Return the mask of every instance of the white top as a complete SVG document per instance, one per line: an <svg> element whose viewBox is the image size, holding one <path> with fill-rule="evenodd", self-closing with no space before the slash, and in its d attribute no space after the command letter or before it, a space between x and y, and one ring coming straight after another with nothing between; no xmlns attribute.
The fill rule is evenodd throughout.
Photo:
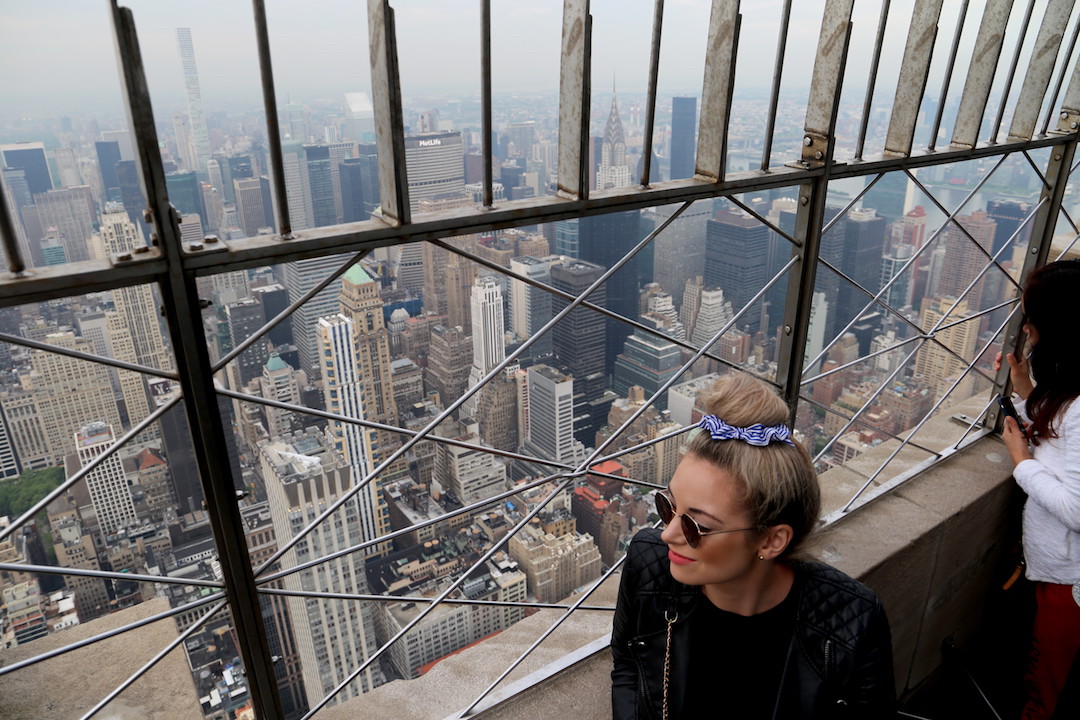
<svg viewBox="0 0 1080 720"><path fill-rule="evenodd" d="M1028 495L1023 514L1023 540L1028 580L1070 585L1080 582L1080 400L1069 404L1054 424L1058 437L1041 439L1040 444L1032 448L1034 459L1024 460L1015 467L1013 475L1019 485ZM1023 415L1022 404L1018 402L1018 408Z"/></svg>

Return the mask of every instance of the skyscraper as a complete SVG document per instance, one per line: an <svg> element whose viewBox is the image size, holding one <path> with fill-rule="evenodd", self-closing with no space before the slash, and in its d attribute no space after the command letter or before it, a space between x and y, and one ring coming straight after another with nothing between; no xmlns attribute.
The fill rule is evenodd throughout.
<svg viewBox="0 0 1080 720"><path fill-rule="evenodd" d="M517 280L510 279L510 290L511 328L518 338L529 338L552 318L552 296L549 292ZM546 284L551 284L550 270L552 258L538 258L528 255L511 258L511 271ZM529 349L529 354L534 357L550 354L552 350L552 335L550 331L543 334Z"/></svg>
<svg viewBox="0 0 1080 720"><path fill-rule="evenodd" d="M345 93L346 111L346 119L345 132L347 138L360 143L369 143L374 141L375 129L373 105L371 100L367 94L362 92Z"/></svg>
<svg viewBox="0 0 1080 720"><path fill-rule="evenodd" d="M117 142L97 141L95 147L104 195L101 199L102 202L109 201L120 201L119 184L116 173L116 165L121 159L120 149Z"/></svg>
<svg viewBox="0 0 1080 720"><path fill-rule="evenodd" d="M78 262L90 259L89 246L96 214L92 193L88 186L52 190L34 197L35 205L23 209L23 218L29 240L43 238L50 227L59 231L67 262Z"/></svg>
<svg viewBox="0 0 1080 720"><path fill-rule="evenodd" d="M471 290L471 303L473 359L469 380L469 387L479 384L485 374L505 358L503 295L502 288L497 278L489 274L476 279ZM468 417L475 418L480 392L470 397L462 407L462 412Z"/></svg>
<svg viewBox="0 0 1080 720"><path fill-rule="evenodd" d="M259 463L265 486L276 538L293 538L359 481L351 467L312 428L302 434L295 434L261 445ZM290 597L288 601L309 707L323 699L372 653L376 644L370 603ZM357 502L347 502L282 555L282 566L292 567L307 559L321 557L358 544L364 540ZM366 593L368 588L362 553L352 552L324 562L313 568L285 576L286 588L296 591ZM384 679L376 662L330 702L342 702L381 684Z"/></svg>
<svg viewBox="0 0 1080 720"><path fill-rule="evenodd" d="M983 288L989 275L998 271L993 268L979 278L979 274L990 261L987 255L992 250L997 223L983 211L976 211L970 214L958 216L956 220L961 227L951 224L946 232L945 253L941 276L934 294L940 296L960 297L970 285L975 284L964 297L967 307L975 312L989 304L983 296Z"/></svg>
<svg viewBox="0 0 1080 720"><path fill-rule="evenodd" d="M2 165L11 168L22 168L25 172L30 192L34 194L45 192L54 188L51 178L46 157L44 146L43 142L25 142L0 144L0 158Z"/></svg>
<svg viewBox="0 0 1080 720"><path fill-rule="evenodd" d="M315 327L319 318L339 312L339 296L341 289L341 279L337 278L323 290L296 309L292 316L293 337L298 349L301 367L311 380L319 377L319 366L315 344ZM327 275L339 268L346 259L340 255L327 257L302 259L283 265L283 280L288 293L290 303L296 302Z"/></svg>
<svg viewBox="0 0 1080 720"><path fill-rule="evenodd" d="M86 476L87 485L98 522L105 533L110 533L136 521L135 509L126 475L119 454L113 453ZM82 427L74 436L80 466L86 465L114 443L113 427L103 422L93 422Z"/></svg>
<svg viewBox="0 0 1080 720"><path fill-rule="evenodd" d="M721 289L736 311L744 307L764 285L768 278L767 272L770 232L767 227L749 215L740 211L722 211L706 223L706 247L704 273L704 287ZM760 313L749 312L741 318L740 325L749 327L751 331L766 330L760 326Z"/></svg>
<svg viewBox="0 0 1080 720"><path fill-rule="evenodd" d="M265 215L261 180L257 178L233 178L233 184L236 210L240 226L247 237L253 237L258 234L259 228L270 226L270 221Z"/></svg>
<svg viewBox="0 0 1080 720"><path fill-rule="evenodd" d="M339 166L339 176L341 188L343 223L370 219L371 215L379 204L380 193L378 179L377 157L374 145L360 145L357 157L343 159Z"/></svg>
<svg viewBox="0 0 1080 720"><path fill-rule="evenodd" d="M528 433L523 444L524 452L543 458L574 465L584 459L584 449L574 436L574 379L547 365L541 364L528 368L528 407L529 416Z"/></svg>
<svg viewBox="0 0 1080 720"><path fill-rule="evenodd" d="M697 118L697 97L672 97L672 114L670 148L670 179L674 180L693 177L695 173L695 161Z"/></svg>
<svg viewBox="0 0 1080 720"><path fill-rule="evenodd" d="M204 204L201 185L195 171L179 173L171 173L166 175L166 187L170 202L183 214L197 214L200 218L204 227L208 227L210 221Z"/></svg>
<svg viewBox="0 0 1080 720"><path fill-rule="evenodd" d="M305 145L303 148L306 161L306 167L312 214L311 222L313 227L320 227L334 224L336 220L333 179L331 168L330 150L328 145Z"/></svg>
<svg viewBox="0 0 1080 720"><path fill-rule="evenodd" d="M613 383L614 392L621 397L626 397L630 387L635 385L643 388L646 397L650 397L679 370L681 364L679 347L670 342L640 330L635 330L633 334L627 339L623 351L616 360ZM665 392L654 404L655 409L663 411L667 409L667 393Z"/></svg>
<svg viewBox="0 0 1080 720"><path fill-rule="evenodd" d="M605 379L606 318L591 309L576 307L552 329L554 355L571 373L578 388L590 400L599 397L604 391ZM598 279L604 270L601 266L581 261L571 261L560 264L553 264L550 269L551 283L554 288L576 296ZM594 304L604 307L606 286L602 286L592 293L587 299ZM570 303L559 297L552 297L552 313L558 314Z"/></svg>
<svg viewBox="0 0 1080 720"><path fill-rule="evenodd" d="M202 178L207 174L207 162L210 158L211 151L203 107L197 67L190 28L177 28L176 33L182 68L188 109L190 140L195 167L191 168Z"/></svg>
<svg viewBox="0 0 1080 720"><path fill-rule="evenodd" d="M611 107L602 142L600 163L596 178L596 189L600 190L623 187L631 185L630 168L627 160L625 135L619 114L616 97L613 91Z"/></svg>
<svg viewBox="0 0 1080 720"><path fill-rule="evenodd" d="M460 195L464 193L464 164L461 132L433 132L405 137L405 147L408 187L411 211L416 213L420 200L446 195Z"/></svg>

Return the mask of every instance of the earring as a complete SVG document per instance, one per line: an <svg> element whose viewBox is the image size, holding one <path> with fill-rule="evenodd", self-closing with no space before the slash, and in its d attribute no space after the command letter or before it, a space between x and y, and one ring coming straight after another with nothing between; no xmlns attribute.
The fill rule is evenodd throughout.
<svg viewBox="0 0 1080 720"><path fill-rule="evenodd" d="M766 558L762 555L759 555L759 560L763 560Z"/></svg>

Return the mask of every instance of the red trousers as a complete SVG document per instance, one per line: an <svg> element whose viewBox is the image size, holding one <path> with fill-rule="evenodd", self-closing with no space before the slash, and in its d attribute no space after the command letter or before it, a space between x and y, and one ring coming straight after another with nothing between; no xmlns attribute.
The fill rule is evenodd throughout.
<svg viewBox="0 0 1080 720"><path fill-rule="evenodd" d="M1038 582L1035 587L1037 606L1034 623L1032 642L1024 683L1028 699L1022 714L1023 720L1048 720L1052 717L1074 661L1080 651L1080 607L1072 597L1072 586Z"/></svg>

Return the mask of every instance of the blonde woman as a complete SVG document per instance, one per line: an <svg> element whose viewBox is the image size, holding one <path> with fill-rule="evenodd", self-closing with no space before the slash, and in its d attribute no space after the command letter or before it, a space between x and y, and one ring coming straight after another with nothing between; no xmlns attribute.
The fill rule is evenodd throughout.
<svg viewBox="0 0 1080 720"><path fill-rule="evenodd" d="M770 387L746 374L721 378L707 404L708 410L666 490L656 493L657 511L666 528L642 530L631 542L621 580L611 644L614 661L612 696L614 720L718 717L742 720L853 718L879 720L896 716L890 629L880 601L872 591L828 565L792 559L817 522L820 508L819 488L809 455L793 441L785 424L789 409Z"/></svg>

